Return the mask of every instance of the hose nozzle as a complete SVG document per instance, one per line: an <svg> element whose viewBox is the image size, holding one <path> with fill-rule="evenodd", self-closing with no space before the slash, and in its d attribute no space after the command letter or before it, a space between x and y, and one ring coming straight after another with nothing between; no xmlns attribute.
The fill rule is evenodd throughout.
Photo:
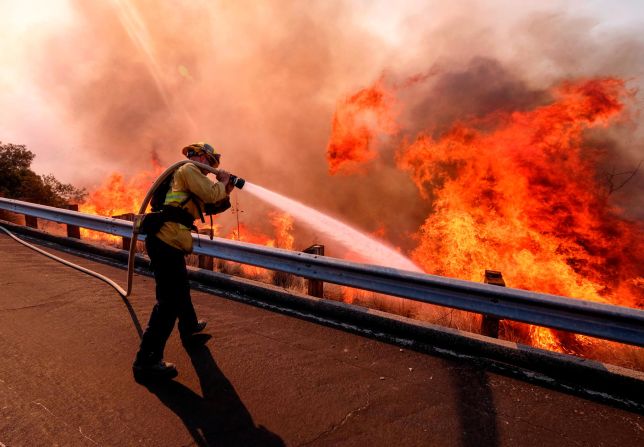
<svg viewBox="0 0 644 447"><path fill-rule="evenodd" d="M229 184L231 184L239 189L242 189L245 184L245 180L230 173L230 177Z"/></svg>

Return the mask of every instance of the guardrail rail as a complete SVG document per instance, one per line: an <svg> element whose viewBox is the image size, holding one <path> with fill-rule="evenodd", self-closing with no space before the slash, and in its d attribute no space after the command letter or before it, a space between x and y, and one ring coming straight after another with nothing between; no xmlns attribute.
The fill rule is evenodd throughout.
<svg viewBox="0 0 644 447"><path fill-rule="evenodd" d="M507 319L644 347L644 311L636 309L546 294L407 271L381 266L363 264L334 258L257 245L215 237L213 240L194 236L194 253L280 271L304 277L446 307L479 313L502 319ZM0 197L0 209L60 223L77 226L122 237L130 237L132 233L132 222L118 219L93 215Z"/></svg>

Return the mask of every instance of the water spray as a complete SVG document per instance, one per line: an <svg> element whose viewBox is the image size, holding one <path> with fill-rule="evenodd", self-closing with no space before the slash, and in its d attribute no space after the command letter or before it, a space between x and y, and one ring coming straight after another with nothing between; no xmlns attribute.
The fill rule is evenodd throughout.
<svg viewBox="0 0 644 447"><path fill-rule="evenodd" d="M423 271L409 259L396 250L329 216L291 199L246 181L242 178L231 174L229 182L239 189L246 187L244 190L290 213L296 217L306 222L319 231L336 240L357 253L368 253L367 260L377 264L386 259L388 264L393 267L421 273ZM131 293L134 264L134 257L140 222L157 187L185 163L192 163L202 169L218 175L219 170L208 165L189 160L182 160L168 167L157 179L147 193L142 203L134 223L128 259L127 296Z"/></svg>
<svg viewBox="0 0 644 447"><path fill-rule="evenodd" d="M336 241L360 256L365 262L381 265L385 263L391 267L415 272L424 273L421 269L407 257L395 249L332 217L294 200L257 185L248 182L245 191L285 211L301 221L305 222L316 230L322 233L327 237Z"/></svg>

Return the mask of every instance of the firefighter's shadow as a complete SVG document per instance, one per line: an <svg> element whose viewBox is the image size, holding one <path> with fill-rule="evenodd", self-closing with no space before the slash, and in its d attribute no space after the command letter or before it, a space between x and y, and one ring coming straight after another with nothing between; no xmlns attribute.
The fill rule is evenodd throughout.
<svg viewBox="0 0 644 447"><path fill-rule="evenodd" d="M203 397L176 381L149 383L144 385L181 419L198 446L233 446L242 445L265 446L284 446L282 439L262 426L257 426L232 385L218 367L207 346L198 345L187 350L199 379Z"/></svg>

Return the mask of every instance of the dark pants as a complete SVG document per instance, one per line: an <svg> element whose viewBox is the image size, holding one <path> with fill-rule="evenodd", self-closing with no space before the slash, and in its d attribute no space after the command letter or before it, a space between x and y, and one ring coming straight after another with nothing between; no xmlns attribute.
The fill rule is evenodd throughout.
<svg viewBox="0 0 644 447"><path fill-rule="evenodd" d="M154 236L149 235L146 239L146 247L154 274L156 285L156 303L152 311L148 325L143 335L137 360L154 362L162 359L165 345L174 327L175 321L179 319L178 328L181 336L185 337L191 334L197 324L197 318L191 299L184 253L180 250L170 246Z"/></svg>

